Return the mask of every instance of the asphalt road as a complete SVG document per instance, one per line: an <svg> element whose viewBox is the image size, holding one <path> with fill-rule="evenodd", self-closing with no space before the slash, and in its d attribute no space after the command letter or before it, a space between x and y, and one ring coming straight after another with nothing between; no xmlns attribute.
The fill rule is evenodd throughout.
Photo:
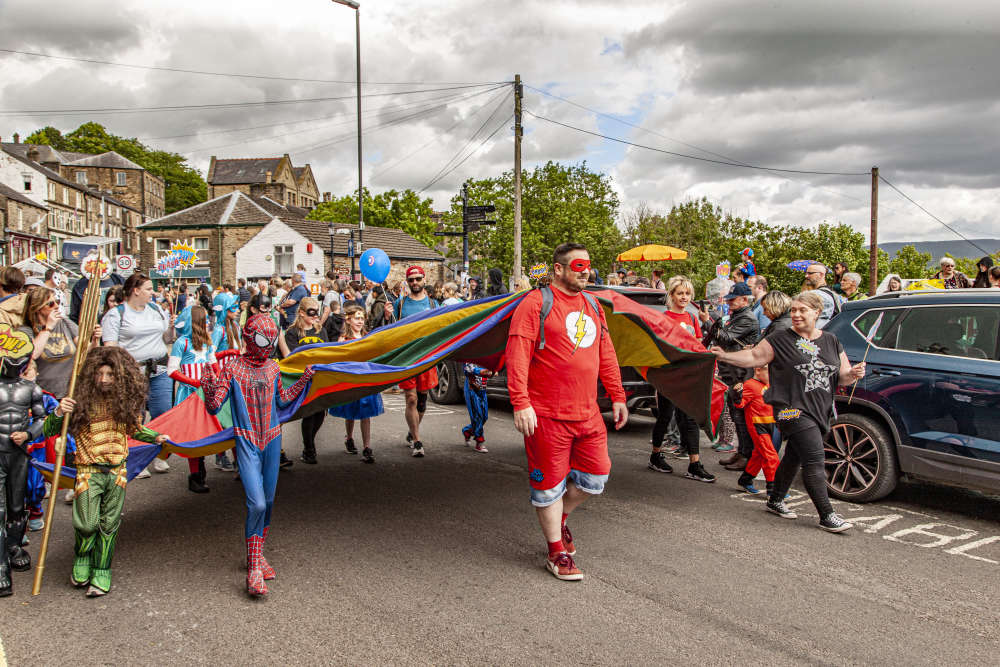
<svg viewBox="0 0 1000 667"><path fill-rule="evenodd" d="M431 404L423 432L428 457L410 458L399 397L386 395L388 413L374 421L376 465L365 465L342 450L342 421L328 417L321 432L320 465L297 465L281 474L267 555L279 574L265 600L245 596L242 487L223 473L210 471L211 494L200 496L186 490L186 465L174 459L171 472L130 483L110 596L88 600L68 583L73 546L69 507L60 503L41 596L30 597L31 572L15 574L15 596L0 601L0 639L11 666L76 661L123 664L372 663L650 664L677 661L717 664L998 664L1000 642L1000 500L954 490L908 485L884 501L865 506L838 505L839 511L861 525L846 535L831 535L818 530L808 499L795 491L791 501L801 518L788 522L765 512L759 499L737 492L734 473L722 471L713 452L704 457L719 481L711 485L647 471L649 419L638 418L610 440L614 468L605 496L588 501L571 520L584 582L558 582L543 569L544 543L528 500L526 463L509 411L494 406L487 427L489 454L478 454L462 445L463 405L448 412ZM286 449L294 455L300 447L298 424L285 427Z"/></svg>

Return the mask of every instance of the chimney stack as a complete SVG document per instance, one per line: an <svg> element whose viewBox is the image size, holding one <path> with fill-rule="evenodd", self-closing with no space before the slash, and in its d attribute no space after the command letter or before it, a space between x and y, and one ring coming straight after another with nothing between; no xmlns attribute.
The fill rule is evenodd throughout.
<svg viewBox="0 0 1000 667"><path fill-rule="evenodd" d="M324 192L323 195L323 202L326 203L331 201L331 192Z"/></svg>
<svg viewBox="0 0 1000 667"><path fill-rule="evenodd" d="M40 152L32 145L28 150L26 154L26 158L32 161L37 162L40 156Z"/></svg>
<svg viewBox="0 0 1000 667"><path fill-rule="evenodd" d="M266 180L266 184L271 184L272 182L272 172L267 170L265 176Z"/></svg>

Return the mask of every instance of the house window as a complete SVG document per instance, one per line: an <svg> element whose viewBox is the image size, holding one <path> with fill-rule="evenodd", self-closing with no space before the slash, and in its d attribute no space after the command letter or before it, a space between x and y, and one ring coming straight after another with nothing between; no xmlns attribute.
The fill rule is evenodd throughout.
<svg viewBox="0 0 1000 667"><path fill-rule="evenodd" d="M116 185L123 187L127 185L127 174L124 172L116 172L115 177L116 175Z"/></svg>
<svg viewBox="0 0 1000 667"><path fill-rule="evenodd" d="M76 183L86 185L87 181L87 175L85 171L75 171L75 177Z"/></svg>
<svg viewBox="0 0 1000 667"><path fill-rule="evenodd" d="M23 181L23 188L25 192L31 192L32 188L32 173L22 173Z"/></svg>
<svg viewBox="0 0 1000 667"><path fill-rule="evenodd" d="M54 183L48 183L48 199L53 202L56 198L56 189Z"/></svg>
<svg viewBox="0 0 1000 667"><path fill-rule="evenodd" d="M76 207L81 209L84 208L83 199L82 193L78 192L76 194Z"/></svg>
<svg viewBox="0 0 1000 667"><path fill-rule="evenodd" d="M155 239L155 249L157 253L164 252L169 252L171 240L163 238Z"/></svg>
<svg viewBox="0 0 1000 667"><path fill-rule="evenodd" d="M64 187L63 192L63 204L69 206L70 204L69 190Z"/></svg>
<svg viewBox="0 0 1000 667"><path fill-rule="evenodd" d="M274 247L274 272L282 276L291 275L294 268L294 246L290 245L280 245Z"/></svg>

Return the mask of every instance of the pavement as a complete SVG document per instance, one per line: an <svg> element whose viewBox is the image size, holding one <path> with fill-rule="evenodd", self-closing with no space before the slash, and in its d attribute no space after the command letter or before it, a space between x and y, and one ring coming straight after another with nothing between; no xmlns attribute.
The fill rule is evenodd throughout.
<svg viewBox="0 0 1000 667"><path fill-rule="evenodd" d="M185 462L172 458L170 472L130 483L114 570L113 592L104 598L87 599L69 583L73 541L69 507L59 502L41 596L30 596L32 573L15 573L15 596L0 600L0 643L11 665L51 664L72 659L96 663L163 664L331 663L646 664L679 661L709 664L931 664L996 665L1000 651L1000 499L954 489L907 484L881 502L858 506L838 503L837 510L859 525L843 536L819 531L809 500L797 489L788 502L801 516L790 522L764 512L761 499L738 491L735 474L717 466L718 455L704 448L706 467L719 477L715 485L684 479L681 460L671 476L646 469L652 420L639 416L609 438L614 468L605 495L590 500L570 517L584 582L558 582L542 568L546 548L528 499L526 463L509 409L494 404L486 430L489 454L478 454L463 445L464 406L430 406L422 433L428 456L414 460L405 446L401 396L386 394L387 413L373 422L375 466L343 451L343 421L329 417L320 432L319 465L297 464L281 475L266 555L279 574L267 599L251 600L245 594L242 487L228 475L210 468L211 494L197 495L187 491ZM286 449L296 460L301 441L297 423L284 427ZM41 533L31 533L34 557Z"/></svg>

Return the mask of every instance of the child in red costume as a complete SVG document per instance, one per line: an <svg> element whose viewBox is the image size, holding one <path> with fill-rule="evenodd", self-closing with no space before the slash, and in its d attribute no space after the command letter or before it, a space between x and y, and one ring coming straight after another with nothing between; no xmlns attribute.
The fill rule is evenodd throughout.
<svg viewBox="0 0 1000 667"><path fill-rule="evenodd" d="M751 494L761 493L753 484L756 475L763 469L767 488L770 492L780 460L773 444L772 438L775 422L771 406L765 403L763 394L768 388L769 378L767 365L755 369L754 377L743 383L742 398L735 406L744 410L746 425L754 444L754 449L738 481L739 487Z"/></svg>

